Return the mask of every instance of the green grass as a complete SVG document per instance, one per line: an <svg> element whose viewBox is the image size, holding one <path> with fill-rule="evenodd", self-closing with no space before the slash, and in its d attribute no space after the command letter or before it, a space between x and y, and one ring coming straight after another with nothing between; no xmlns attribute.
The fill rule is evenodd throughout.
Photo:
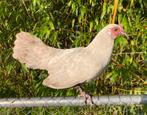
<svg viewBox="0 0 147 115"><path fill-rule="evenodd" d="M141 115L143 114L142 107L140 106L130 106L132 107L126 106L112 106L106 105L108 106L102 106L94 108L90 107L58 107L54 108L56 107L52 107L44 108L46 107L30 108L15 108L5 109L7 108L2 109L1 114L2 115L7 115L5 114L12 115L116 115L114 114L119 115Z"/></svg>
<svg viewBox="0 0 147 115"><path fill-rule="evenodd" d="M17 32L24 31L30 32L39 37L47 44L54 47L61 48L67 48L83 46L87 46L93 38L103 27L109 23L112 17L113 4L113 0L97 0L99 1L93 0L88 1L80 0L75 1L71 0L56 0L58 1L50 0L45 1L39 0L32 0L24 2L23 0L14 0L10 1L6 0L2 0L0 3L0 69L0 98L21 97L34 97L57 96L73 96L78 95L72 88L68 89L60 90L51 89L46 87L41 84L44 78L47 77L47 72L38 70L28 70L25 66L21 64L12 57L12 49L14 45L15 36ZM147 53L143 53L141 54L127 54L113 55L112 60L107 69L101 76L89 83L85 83L83 87L86 91L91 93L93 95L102 95L125 94L147 94L147 87L144 83L147 79ZM116 23L121 23L126 31L132 40L128 41L123 37L119 37L115 42L114 50L113 54L131 52L147 52L147 21L145 12L147 8L147 3L143 0L134 0L130 1L120 0L119 1L118 11L116 19ZM9 114L7 115L15 114L19 115L31 112L33 112L28 115L42 114L42 115L53 112L57 111L56 115L62 113L69 114L105 114L105 108L110 115L115 111L121 114L124 110L125 106L100 106L95 108L83 107L59 107L55 108L51 107L47 108L17 108L11 109L1 108L0 113ZM137 108L141 109L141 111L145 111L142 106L136 107L135 105L128 107L128 111L135 115Z"/></svg>

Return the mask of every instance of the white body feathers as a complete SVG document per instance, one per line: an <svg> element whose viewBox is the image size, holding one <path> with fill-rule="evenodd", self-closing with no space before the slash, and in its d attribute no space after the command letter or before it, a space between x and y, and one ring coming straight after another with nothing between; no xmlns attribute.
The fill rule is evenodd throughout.
<svg viewBox="0 0 147 115"><path fill-rule="evenodd" d="M16 38L14 49L13 57L19 61L19 62L24 63L30 68L35 69L46 69L50 75L43 81L43 85L53 88L58 89L66 88L71 87L89 80L99 75L106 66L110 60L110 59L112 52L114 41L109 32L108 33L108 28L112 26L114 26L114 24L112 24L107 26L98 33L94 39L87 47L83 47L68 49L58 49L50 47L46 45L38 38L30 34L25 32L21 32L16 35L17 40Z"/></svg>

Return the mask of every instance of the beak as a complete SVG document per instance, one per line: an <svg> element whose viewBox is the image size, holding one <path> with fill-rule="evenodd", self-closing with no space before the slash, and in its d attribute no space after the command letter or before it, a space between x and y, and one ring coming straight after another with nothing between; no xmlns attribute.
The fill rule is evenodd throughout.
<svg viewBox="0 0 147 115"><path fill-rule="evenodd" d="M124 32L124 31L120 33L125 36L126 36L126 37L128 41L130 39L128 35Z"/></svg>
<svg viewBox="0 0 147 115"><path fill-rule="evenodd" d="M127 40L129 40L130 39L128 35L127 35L123 29L123 27L120 23L119 25L121 28L121 34L125 36L126 36Z"/></svg>

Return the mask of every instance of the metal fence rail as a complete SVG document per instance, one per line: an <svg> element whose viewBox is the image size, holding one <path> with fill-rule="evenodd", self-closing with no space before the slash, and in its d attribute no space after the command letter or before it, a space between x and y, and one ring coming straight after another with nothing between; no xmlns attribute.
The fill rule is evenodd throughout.
<svg viewBox="0 0 147 115"><path fill-rule="evenodd" d="M31 107L52 106L82 106L86 105L84 99L81 97L45 97L41 98L4 98L0 99L0 107ZM98 96L92 97L93 102L97 105L124 105L141 104L147 104L147 95L123 95L121 96L115 95L113 96ZM87 105L90 105L90 102L88 102Z"/></svg>

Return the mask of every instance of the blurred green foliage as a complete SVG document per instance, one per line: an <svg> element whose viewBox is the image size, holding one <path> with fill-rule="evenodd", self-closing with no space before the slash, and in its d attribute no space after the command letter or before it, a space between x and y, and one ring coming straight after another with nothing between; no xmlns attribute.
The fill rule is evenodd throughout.
<svg viewBox="0 0 147 115"><path fill-rule="evenodd" d="M67 48L83 46L87 46L97 33L106 25L110 23L112 17L113 7L113 1L111 0L52 0L1 0L0 3L0 98L11 97L33 97L56 96L74 96L78 94L71 88L60 90L53 89L42 86L42 81L47 75L47 71L33 70L28 69L23 65L19 63L19 62L12 58L12 51L13 45L15 38L16 33L23 31L31 32L33 34L39 37L47 44L54 47L61 48ZM93 95L123 94L147 94L147 85L145 81L147 82L147 53L132 53L135 52L147 52L147 21L146 14L147 4L145 0L119 0L118 11L116 19L116 23L119 23L123 25L126 32L130 36L131 40L129 41L122 37L120 37L116 40L113 54L117 54L112 56L112 60L107 69L101 76L94 80L89 83L85 83L82 87ZM118 54L119 53L126 53L129 52L132 54ZM86 111L86 109L80 110L79 109L76 111ZM70 108L66 108L67 111Z"/></svg>

